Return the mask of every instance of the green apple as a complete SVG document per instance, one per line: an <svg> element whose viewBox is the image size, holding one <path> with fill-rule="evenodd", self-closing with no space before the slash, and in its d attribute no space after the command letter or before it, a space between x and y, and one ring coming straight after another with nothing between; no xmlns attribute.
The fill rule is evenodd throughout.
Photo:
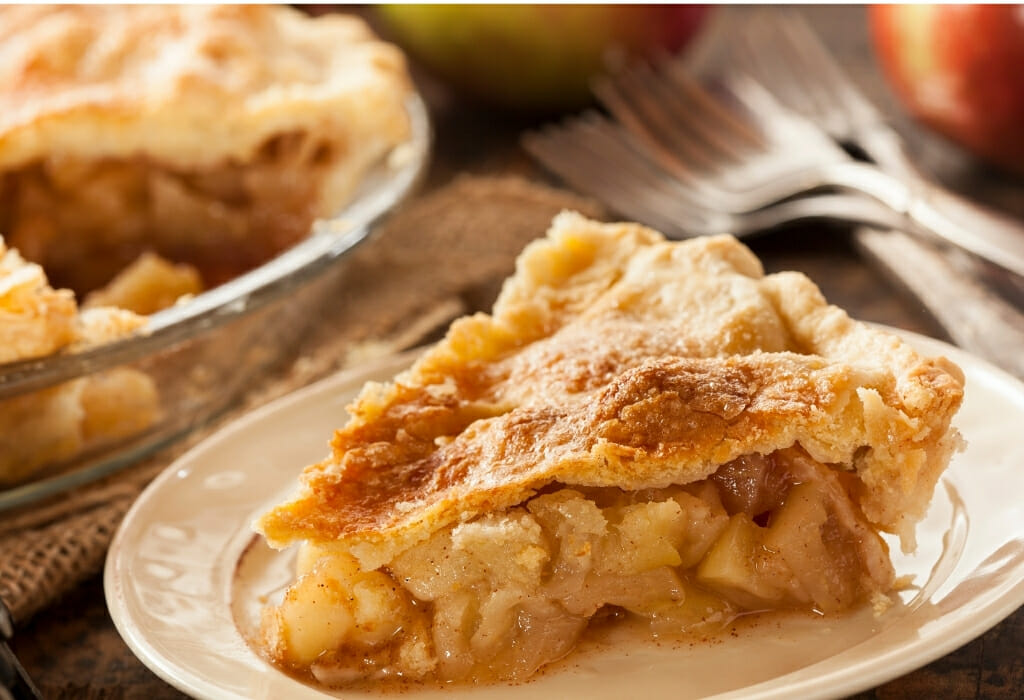
<svg viewBox="0 0 1024 700"><path fill-rule="evenodd" d="M589 79L602 69L607 52L648 55L658 50L677 51L683 47L699 29L708 9L704 6L636 5L387 5L376 8L384 30L420 63L458 89L491 104L523 111L555 111L576 108L589 101Z"/></svg>

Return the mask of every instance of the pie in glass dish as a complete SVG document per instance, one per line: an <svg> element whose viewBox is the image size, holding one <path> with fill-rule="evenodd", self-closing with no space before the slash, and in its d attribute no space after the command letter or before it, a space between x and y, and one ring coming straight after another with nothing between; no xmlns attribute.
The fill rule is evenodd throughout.
<svg viewBox="0 0 1024 700"><path fill-rule="evenodd" d="M858 322L825 301L811 280L796 272L766 275L755 255L730 236L671 242L639 224L601 224L567 212L557 216L546 237L527 246L491 312L456 320L444 339L388 384L368 384L350 407L350 420L334 434L329 457L304 469L296 494L262 515L254 525L274 548L300 543L296 581L262 613L262 646L269 658L286 669L332 686L402 679L436 682L520 681L567 654L597 625L640 624L653 637L714 633L746 613L770 610L816 611L827 616L870 605L882 615L897 584L883 532L898 534L904 550L914 549L914 526L927 509L935 484L962 440L950 424L963 396L963 374L947 359L922 357L898 337Z"/></svg>
<svg viewBox="0 0 1024 700"><path fill-rule="evenodd" d="M258 266L307 236L315 219L337 216L371 169L411 135L407 104L412 88L400 50L377 39L361 19L334 13L315 18L286 6L0 6L0 365L73 352L147 330L147 317ZM0 488L154 426L160 414L156 383L136 368L125 367L0 400ZM139 367L170 370L171 352L154 361L144 358ZM179 385L205 368L182 365ZM177 393L194 406L199 393L187 387Z"/></svg>
<svg viewBox="0 0 1024 700"><path fill-rule="evenodd" d="M410 133L405 101L412 89L400 51L376 38L359 18L337 15L311 17L285 6L13 6L0 8L0 233L28 259L43 265L54 284L84 294L103 286L146 251L197 267L207 288L267 261L308 234L313 219L337 214L367 170Z"/></svg>

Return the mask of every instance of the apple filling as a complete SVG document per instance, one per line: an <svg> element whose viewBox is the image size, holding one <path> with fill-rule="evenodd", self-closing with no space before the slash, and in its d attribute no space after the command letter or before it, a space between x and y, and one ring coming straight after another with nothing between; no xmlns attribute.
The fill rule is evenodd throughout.
<svg viewBox="0 0 1024 700"><path fill-rule="evenodd" d="M270 259L306 236L320 206L322 181L342 157L342 146L298 132L278 135L266 141L249 163L227 162L205 169L175 167L146 159L85 161L53 157L0 175L0 233L29 260L42 264L55 286L71 288L81 295L102 287L145 252L152 251L169 260L197 267L207 287L219 284Z"/></svg>
<svg viewBox="0 0 1024 700"><path fill-rule="evenodd" d="M711 477L691 484L638 492L553 485L519 506L443 529L401 553L379 570L364 571L355 557L337 546L305 542L299 556L297 581L286 591L282 604L264 610L262 628L265 645L276 662L332 686L392 678L471 682L523 679L572 650L593 621L631 620L647 626L654 637L721 630L742 613L778 609L814 610L830 615L868 601L879 602L895 581L886 545L865 519L841 472L817 462L796 446L767 455L750 454L721 466Z"/></svg>

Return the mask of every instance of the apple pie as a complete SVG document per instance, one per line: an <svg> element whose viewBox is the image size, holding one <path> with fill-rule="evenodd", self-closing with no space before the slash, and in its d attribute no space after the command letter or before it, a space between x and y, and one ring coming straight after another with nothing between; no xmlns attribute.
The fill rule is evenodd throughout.
<svg viewBox="0 0 1024 700"><path fill-rule="evenodd" d="M315 18L284 6L136 6L0 6L0 232L10 249L0 243L0 365L117 339L141 326L143 318L261 264L307 235L315 218L337 215L367 171L410 134L406 103L411 87L401 52L375 38L361 19L333 14ZM41 469L153 425L159 412L154 380L136 370L122 368L0 402L0 485L23 479ZM80 310L71 292L84 300Z"/></svg>
<svg viewBox="0 0 1024 700"><path fill-rule="evenodd" d="M718 631L744 612L803 609L832 616L865 604L883 611L896 582L883 532L895 533L908 551L938 478L962 441L950 423L962 399L963 374L945 358L924 358L898 337L855 321L825 301L813 282L796 272L765 275L756 256L730 236L671 242L639 224L601 224L563 212L546 235L523 251L490 316L479 314L454 322L445 338L389 384L367 384L350 408L351 418L333 437L330 457L305 469L296 495L260 516L254 526L274 548L300 543L297 578L261 620L262 648L280 666L332 686L400 678L435 682L520 680L569 653L595 623L645 625L653 636Z"/></svg>
<svg viewBox="0 0 1024 700"><path fill-rule="evenodd" d="M119 367L36 391L0 400L0 488L21 481L44 467L130 435L137 434L155 423L160 413L156 384L148 375L136 369ZM16 250L7 248L0 235L0 364L42 357L66 350L82 349L127 336L143 327L147 319L126 309L102 306L80 311L71 291L52 289L41 266L25 261Z"/></svg>
<svg viewBox="0 0 1024 700"><path fill-rule="evenodd" d="M82 295L101 287L146 251L197 267L207 288L262 263L307 235L314 218L336 214L367 170L410 133L405 103L411 87L400 51L376 39L360 19L336 14L314 18L284 6L13 6L0 8L0 233L29 260L43 265L53 283Z"/></svg>

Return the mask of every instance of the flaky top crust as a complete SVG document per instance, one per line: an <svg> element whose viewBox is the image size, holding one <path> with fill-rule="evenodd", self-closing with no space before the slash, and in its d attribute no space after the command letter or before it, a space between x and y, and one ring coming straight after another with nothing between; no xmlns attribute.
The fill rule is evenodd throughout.
<svg viewBox="0 0 1024 700"><path fill-rule="evenodd" d="M147 157L162 163L185 168L216 164L231 159L245 163L271 135L296 131L327 134L354 148L367 149L366 142L394 144L405 138L408 127L403 101L410 88L401 52L375 38L360 19L336 15L313 18L283 6L60 6L0 7L0 169L10 169L45 157L102 158ZM368 150L380 153L379 144Z"/></svg>
<svg viewBox="0 0 1024 700"><path fill-rule="evenodd" d="M957 367L943 358L923 358L898 337L851 320L841 309L827 305L813 282L796 272L765 276L757 257L733 238L724 236L673 243L637 224L599 224L567 212L555 219L547 237L526 248L490 315L480 314L455 322L446 337L390 385L368 385L350 408L352 418L333 438L331 457L304 470L299 495L263 516L256 525L276 547L299 539L338 543L374 567L446 525L518 504L549 484L619 487L631 491L705 479L723 463L748 453L767 453L798 444L820 462L850 470L852 487L867 517L879 527L900 533L909 548L913 543L913 524L923 515L936 481L959 440L949 424L962 399L963 376Z"/></svg>

